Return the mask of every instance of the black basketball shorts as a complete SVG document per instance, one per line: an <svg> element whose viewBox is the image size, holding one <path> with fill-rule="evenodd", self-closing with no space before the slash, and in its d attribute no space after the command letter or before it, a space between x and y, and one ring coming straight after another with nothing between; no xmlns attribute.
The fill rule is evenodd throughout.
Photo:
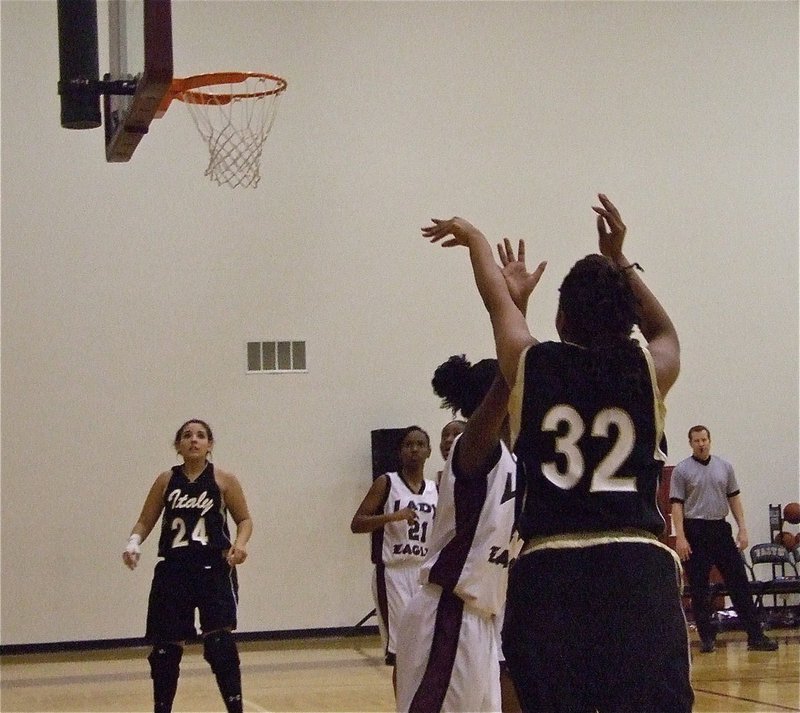
<svg viewBox="0 0 800 713"><path fill-rule="evenodd" d="M203 561L163 560L157 563L152 582L148 606L146 638L149 643L178 642L196 637L195 620L195 609L199 610L200 625L203 633L225 628L235 629L237 624L238 585L235 571L220 555Z"/></svg>
<svg viewBox="0 0 800 713"><path fill-rule="evenodd" d="M503 636L503 650L524 710L532 712L571 711L613 711L617 713L690 713L694 697L690 682L690 663L687 629L681 606L677 564L672 553L656 545L623 542L582 548L541 550L519 557L510 573Z"/></svg>

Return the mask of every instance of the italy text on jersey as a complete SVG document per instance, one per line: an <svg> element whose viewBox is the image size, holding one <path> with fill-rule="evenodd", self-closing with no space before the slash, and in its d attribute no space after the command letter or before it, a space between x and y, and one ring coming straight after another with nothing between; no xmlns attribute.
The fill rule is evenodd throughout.
<svg viewBox="0 0 800 713"><path fill-rule="evenodd" d="M172 510L185 509L197 509L201 510L200 516L205 516L214 505L214 501L205 490L198 495L193 497L187 494L183 494L179 488L176 488L165 497Z"/></svg>

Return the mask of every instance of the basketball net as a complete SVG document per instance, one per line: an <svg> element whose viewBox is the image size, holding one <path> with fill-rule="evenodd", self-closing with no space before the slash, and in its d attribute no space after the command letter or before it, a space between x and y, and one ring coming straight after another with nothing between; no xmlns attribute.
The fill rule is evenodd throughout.
<svg viewBox="0 0 800 713"><path fill-rule="evenodd" d="M196 128L209 149L209 162L204 174L219 185L254 188L259 184L262 149L274 123L280 97L286 88L285 80L268 74L246 73L219 73L212 75L201 75L177 81L173 98L180 100L187 106Z"/></svg>

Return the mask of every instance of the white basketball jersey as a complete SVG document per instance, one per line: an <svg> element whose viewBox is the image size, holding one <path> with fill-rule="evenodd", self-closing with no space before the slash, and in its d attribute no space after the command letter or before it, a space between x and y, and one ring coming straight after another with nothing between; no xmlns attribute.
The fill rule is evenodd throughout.
<svg viewBox="0 0 800 713"><path fill-rule="evenodd" d="M438 493L436 483L426 479L421 493L417 494L410 488L397 472L387 473L390 485L383 512L387 514L409 507L417 512L417 520L412 523L402 520L388 523L381 529L372 534L381 540L380 549L382 562L387 566L401 562L416 561L421 563L427 554L433 523L437 510Z"/></svg>
<svg viewBox="0 0 800 713"><path fill-rule="evenodd" d="M506 446L500 441L500 455L496 464L485 476L473 478L454 477L452 461L458 445L458 438L452 448L440 482L437 518L430 544L430 552L421 570L421 583L433 583L453 592L471 606L492 614L500 613L505 603L509 562L516 553L510 551L514 517L514 501L516 481L516 461Z"/></svg>

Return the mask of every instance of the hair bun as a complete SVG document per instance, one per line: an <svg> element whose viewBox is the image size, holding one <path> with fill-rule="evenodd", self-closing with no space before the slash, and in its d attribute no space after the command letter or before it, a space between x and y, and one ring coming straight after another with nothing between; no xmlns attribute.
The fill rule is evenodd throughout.
<svg viewBox="0 0 800 713"><path fill-rule="evenodd" d="M469 378L471 363L467 360L465 354L452 356L435 370L431 383L435 394L442 398L442 407L450 409L455 412L460 410L462 405L461 398L463 394L465 381Z"/></svg>

